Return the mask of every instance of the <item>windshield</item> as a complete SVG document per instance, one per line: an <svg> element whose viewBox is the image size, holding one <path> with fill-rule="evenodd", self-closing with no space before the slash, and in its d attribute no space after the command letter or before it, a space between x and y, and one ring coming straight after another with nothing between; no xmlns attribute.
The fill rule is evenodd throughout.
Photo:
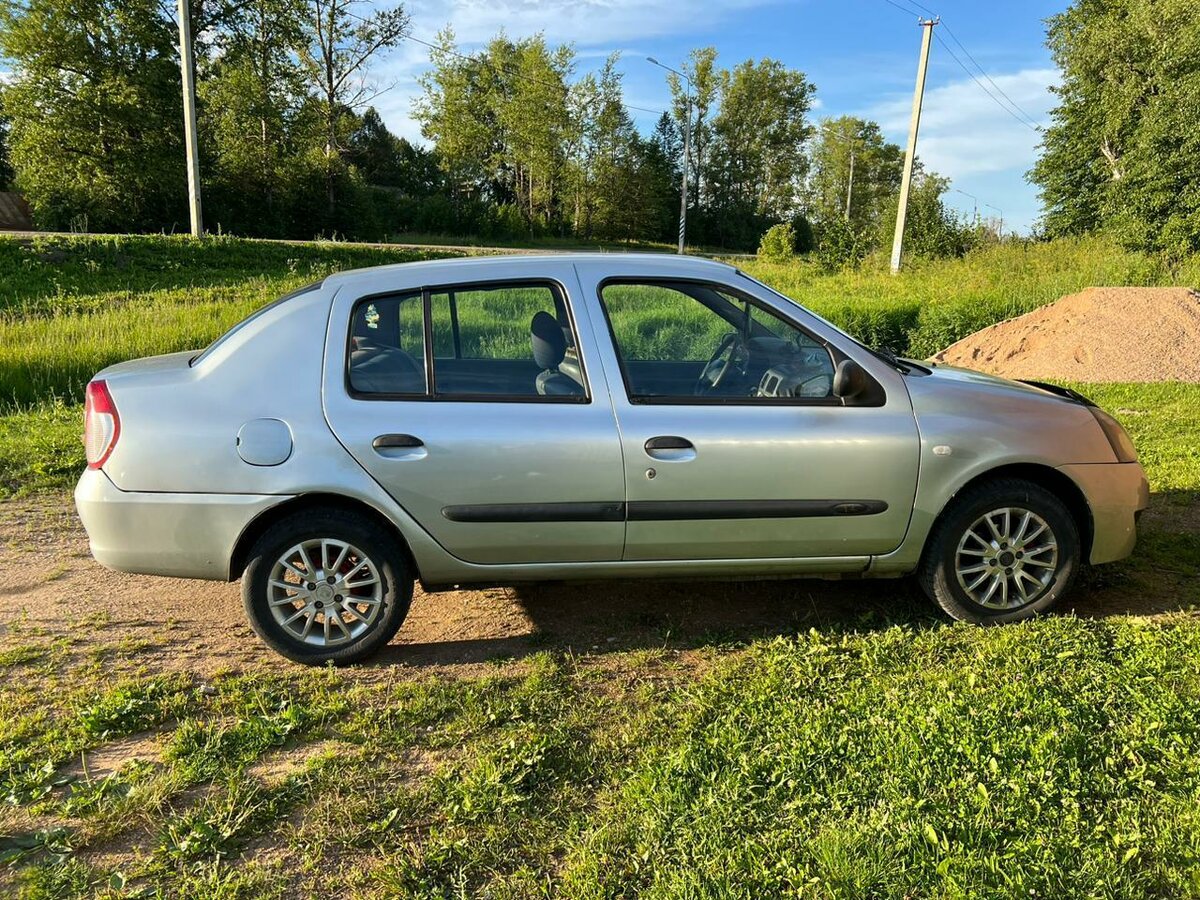
<svg viewBox="0 0 1200 900"><path fill-rule="evenodd" d="M189 360L189 366L194 366L202 362L227 340L243 328L271 310L288 301L318 289L323 285L323 280L302 287L258 309L242 320L214 341L204 350Z"/></svg>

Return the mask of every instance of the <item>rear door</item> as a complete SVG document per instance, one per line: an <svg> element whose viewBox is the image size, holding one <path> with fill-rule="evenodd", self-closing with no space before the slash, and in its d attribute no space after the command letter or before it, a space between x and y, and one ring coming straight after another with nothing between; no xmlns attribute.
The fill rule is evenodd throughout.
<svg viewBox="0 0 1200 900"><path fill-rule="evenodd" d="M344 287L335 298L326 357L324 408L332 429L356 460L451 554L474 563L521 563L616 560L621 558L624 535L624 467L615 421L585 308L576 302L578 283L571 265L514 263L488 265L485 280L462 279L423 284L375 283L352 291ZM535 359L534 329L540 333Z"/></svg>
<svg viewBox="0 0 1200 900"><path fill-rule="evenodd" d="M602 344L607 370L621 373L622 385L613 377L614 405L623 441L628 501L625 559L861 558L894 550L907 532L917 481L919 438L908 394L899 373L871 358L865 360L877 389L859 405L846 405L832 394L832 374L845 353L830 341L832 329L797 308L784 311L748 279L739 284L635 276L625 277L611 264L582 263L577 267L586 292L596 299L610 339Z"/></svg>

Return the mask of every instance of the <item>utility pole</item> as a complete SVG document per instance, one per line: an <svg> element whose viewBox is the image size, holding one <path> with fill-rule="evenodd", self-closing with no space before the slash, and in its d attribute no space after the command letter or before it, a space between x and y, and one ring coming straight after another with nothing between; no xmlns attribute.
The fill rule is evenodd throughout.
<svg viewBox="0 0 1200 900"><path fill-rule="evenodd" d="M919 20L918 24L923 28L923 34L911 115L909 134L903 172L891 259L891 271L893 275L899 272L901 262L903 239L913 166L915 159L917 138L925 84L930 46L934 27L939 23L940 18Z"/></svg>
<svg viewBox="0 0 1200 900"><path fill-rule="evenodd" d="M850 219L853 181L855 162L855 147L852 145L850 149L849 172L845 212L845 219L848 223Z"/></svg>
<svg viewBox="0 0 1200 900"><path fill-rule="evenodd" d="M198 238L203 235L197 137L197 122L195 100L194 61L189 5L189 0L178 0L178 9L180 33L180 47L188 185L190 221L192 235Z"/></svg>
<svg viewBox="0 0 1200 900"><path fill-rule="evenodd" d="M686 223L688 196L688 171L690 155L690 130L692 85L690 79L687 75L661 63L652 57L647 57L647 61L674 74L683 79L687 86L685 98L684 144L683 153L680 218L679 222L677 254L683 255L685 251Z"/></svg>

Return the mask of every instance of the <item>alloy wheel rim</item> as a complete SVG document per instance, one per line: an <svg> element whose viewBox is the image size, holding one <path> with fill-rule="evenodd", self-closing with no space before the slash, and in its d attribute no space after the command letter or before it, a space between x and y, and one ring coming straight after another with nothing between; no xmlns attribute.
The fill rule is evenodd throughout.
<svg viewBox="0 0 1200 900"><path fill-rule="evenodd" d="M1002 507L983 514L964 533L957 546L955 557L955 573L959 585L973 602L990 609L1015 610L1034 602L1047 592L1054 581L1059 561L1059 550L1056 536L1046 520L1032 511L1018 507Z"/></svg>
<svg viewBox="0 0 1200 900"><path fill-rule="evenodd" d="M352 544L332 538L317 538L298 543L281 555L274 564L268 583L268 604L274 620L292 638L317 648L351 644L370 630L378 618L383 606L383 582L378 568L368 556Z"/></svg>

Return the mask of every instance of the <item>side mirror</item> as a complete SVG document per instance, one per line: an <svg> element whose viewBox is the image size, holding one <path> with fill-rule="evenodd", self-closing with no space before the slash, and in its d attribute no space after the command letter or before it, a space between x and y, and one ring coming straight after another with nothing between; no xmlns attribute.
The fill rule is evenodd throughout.
<svg viewBox="0 0 1200 900"><path fill-rule="evenodd" d="M851 359L844 359L837 366L833 380L832 387L833 396L843 399L852 399L863 393L869 387L870 379L866 372L858 363Z"/></svg>

